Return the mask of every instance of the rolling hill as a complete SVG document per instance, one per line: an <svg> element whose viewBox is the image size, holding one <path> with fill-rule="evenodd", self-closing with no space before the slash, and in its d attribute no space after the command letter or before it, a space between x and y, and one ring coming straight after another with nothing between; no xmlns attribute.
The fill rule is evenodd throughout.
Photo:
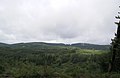
<svg viewBox="0 0 120 78"><path fill-rule="evenodd" d="M110 45L100 45L96 44L82 43L70 44L56 43L52 43L38 42L31 42L29 43L20 43L12 44L0 43L0 47L6 47L19 48L44 48L48 47L46 48L51 47L56 47L60 46L65 47L78 47L82 49L88 49L101 50L109 50Z"/></svg>

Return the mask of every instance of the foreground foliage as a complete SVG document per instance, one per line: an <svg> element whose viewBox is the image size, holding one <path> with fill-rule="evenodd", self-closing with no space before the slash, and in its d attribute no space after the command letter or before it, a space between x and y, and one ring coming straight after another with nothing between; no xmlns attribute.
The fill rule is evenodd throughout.
<svg viewBox="0 0 120 78"><path fill-rule="evenodd" d="M115 37L116 38L112 39L111 48L111 61L110 62L108 71L110 72L114 72L112 71L116 72L120 72L120 16L119 15L115 17L115 18L119 21L114 23L117 24L117 34L116 32ZM120 14L120 12L117 13ZM119 7L120 9L120 6Z"/></svg>

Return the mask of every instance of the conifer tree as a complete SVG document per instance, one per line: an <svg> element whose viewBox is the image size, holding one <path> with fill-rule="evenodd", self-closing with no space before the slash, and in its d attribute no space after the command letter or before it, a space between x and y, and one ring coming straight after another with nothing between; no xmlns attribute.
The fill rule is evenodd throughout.
<svg viewBox="0 0 120 78"><path fill-rule="evenodd" d="M113 71L120 72L120 15L119 17L120 12L118 12L118 16L115 16L115 18L116 18L118 22L115 22L115 23L117 26L117 34L116 32L115 37L116 38L112 39L111 47L110 51L111 49L112 55L111 60L108 71L110 72ZM120 6L119 7L120 9Z"/></svg>

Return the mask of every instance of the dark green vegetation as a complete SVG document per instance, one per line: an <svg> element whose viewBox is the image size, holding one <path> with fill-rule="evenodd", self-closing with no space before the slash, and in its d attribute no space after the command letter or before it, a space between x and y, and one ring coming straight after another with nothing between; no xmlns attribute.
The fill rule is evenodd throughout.
<svg viewBox="0 0 120 78"><path fill-rule="evenodd" d="M120 74L116 73L109 75L111 74L106 73L108 69L109 61L109 51L105 50L95 50L81 49L77 47L70 46L66 46L63 44L57 44L39 43L24 43L14 44L10 45L1 43L0 46L0 78L120 78Z"/></svg>
<svg viewBox="0 0 120 78"><path fill-rule="evenodd" d="M109 69L108 71L111 72L112 71L116 72L120 72L120 16L119 15L115 17L115 18L119 21L114 23L117 24L117 34L116 32L115 37L116 38L112 39L111 47L111 51L112 57L110 62ZM120 12L117 13L120 14ZM119 5L119 7L120 7L120 6Z"/></svg>

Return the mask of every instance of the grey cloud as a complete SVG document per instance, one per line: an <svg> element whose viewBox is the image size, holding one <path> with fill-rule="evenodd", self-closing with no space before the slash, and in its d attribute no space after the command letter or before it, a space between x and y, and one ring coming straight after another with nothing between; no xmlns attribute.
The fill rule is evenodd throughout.
<svg viewBox="0 0 120 78"><path fill-rule="evenodd" d="M120 1L106 0L28 0L0 0L0 41L9 43L20 42L38 41L55 42L73 43L76 42L86 42L104 44L108 44L110 43L110 39L114 37L114 32L116 32L116 27L113 22L115 21L114 17L117 13L119 2Z"/></svg>

